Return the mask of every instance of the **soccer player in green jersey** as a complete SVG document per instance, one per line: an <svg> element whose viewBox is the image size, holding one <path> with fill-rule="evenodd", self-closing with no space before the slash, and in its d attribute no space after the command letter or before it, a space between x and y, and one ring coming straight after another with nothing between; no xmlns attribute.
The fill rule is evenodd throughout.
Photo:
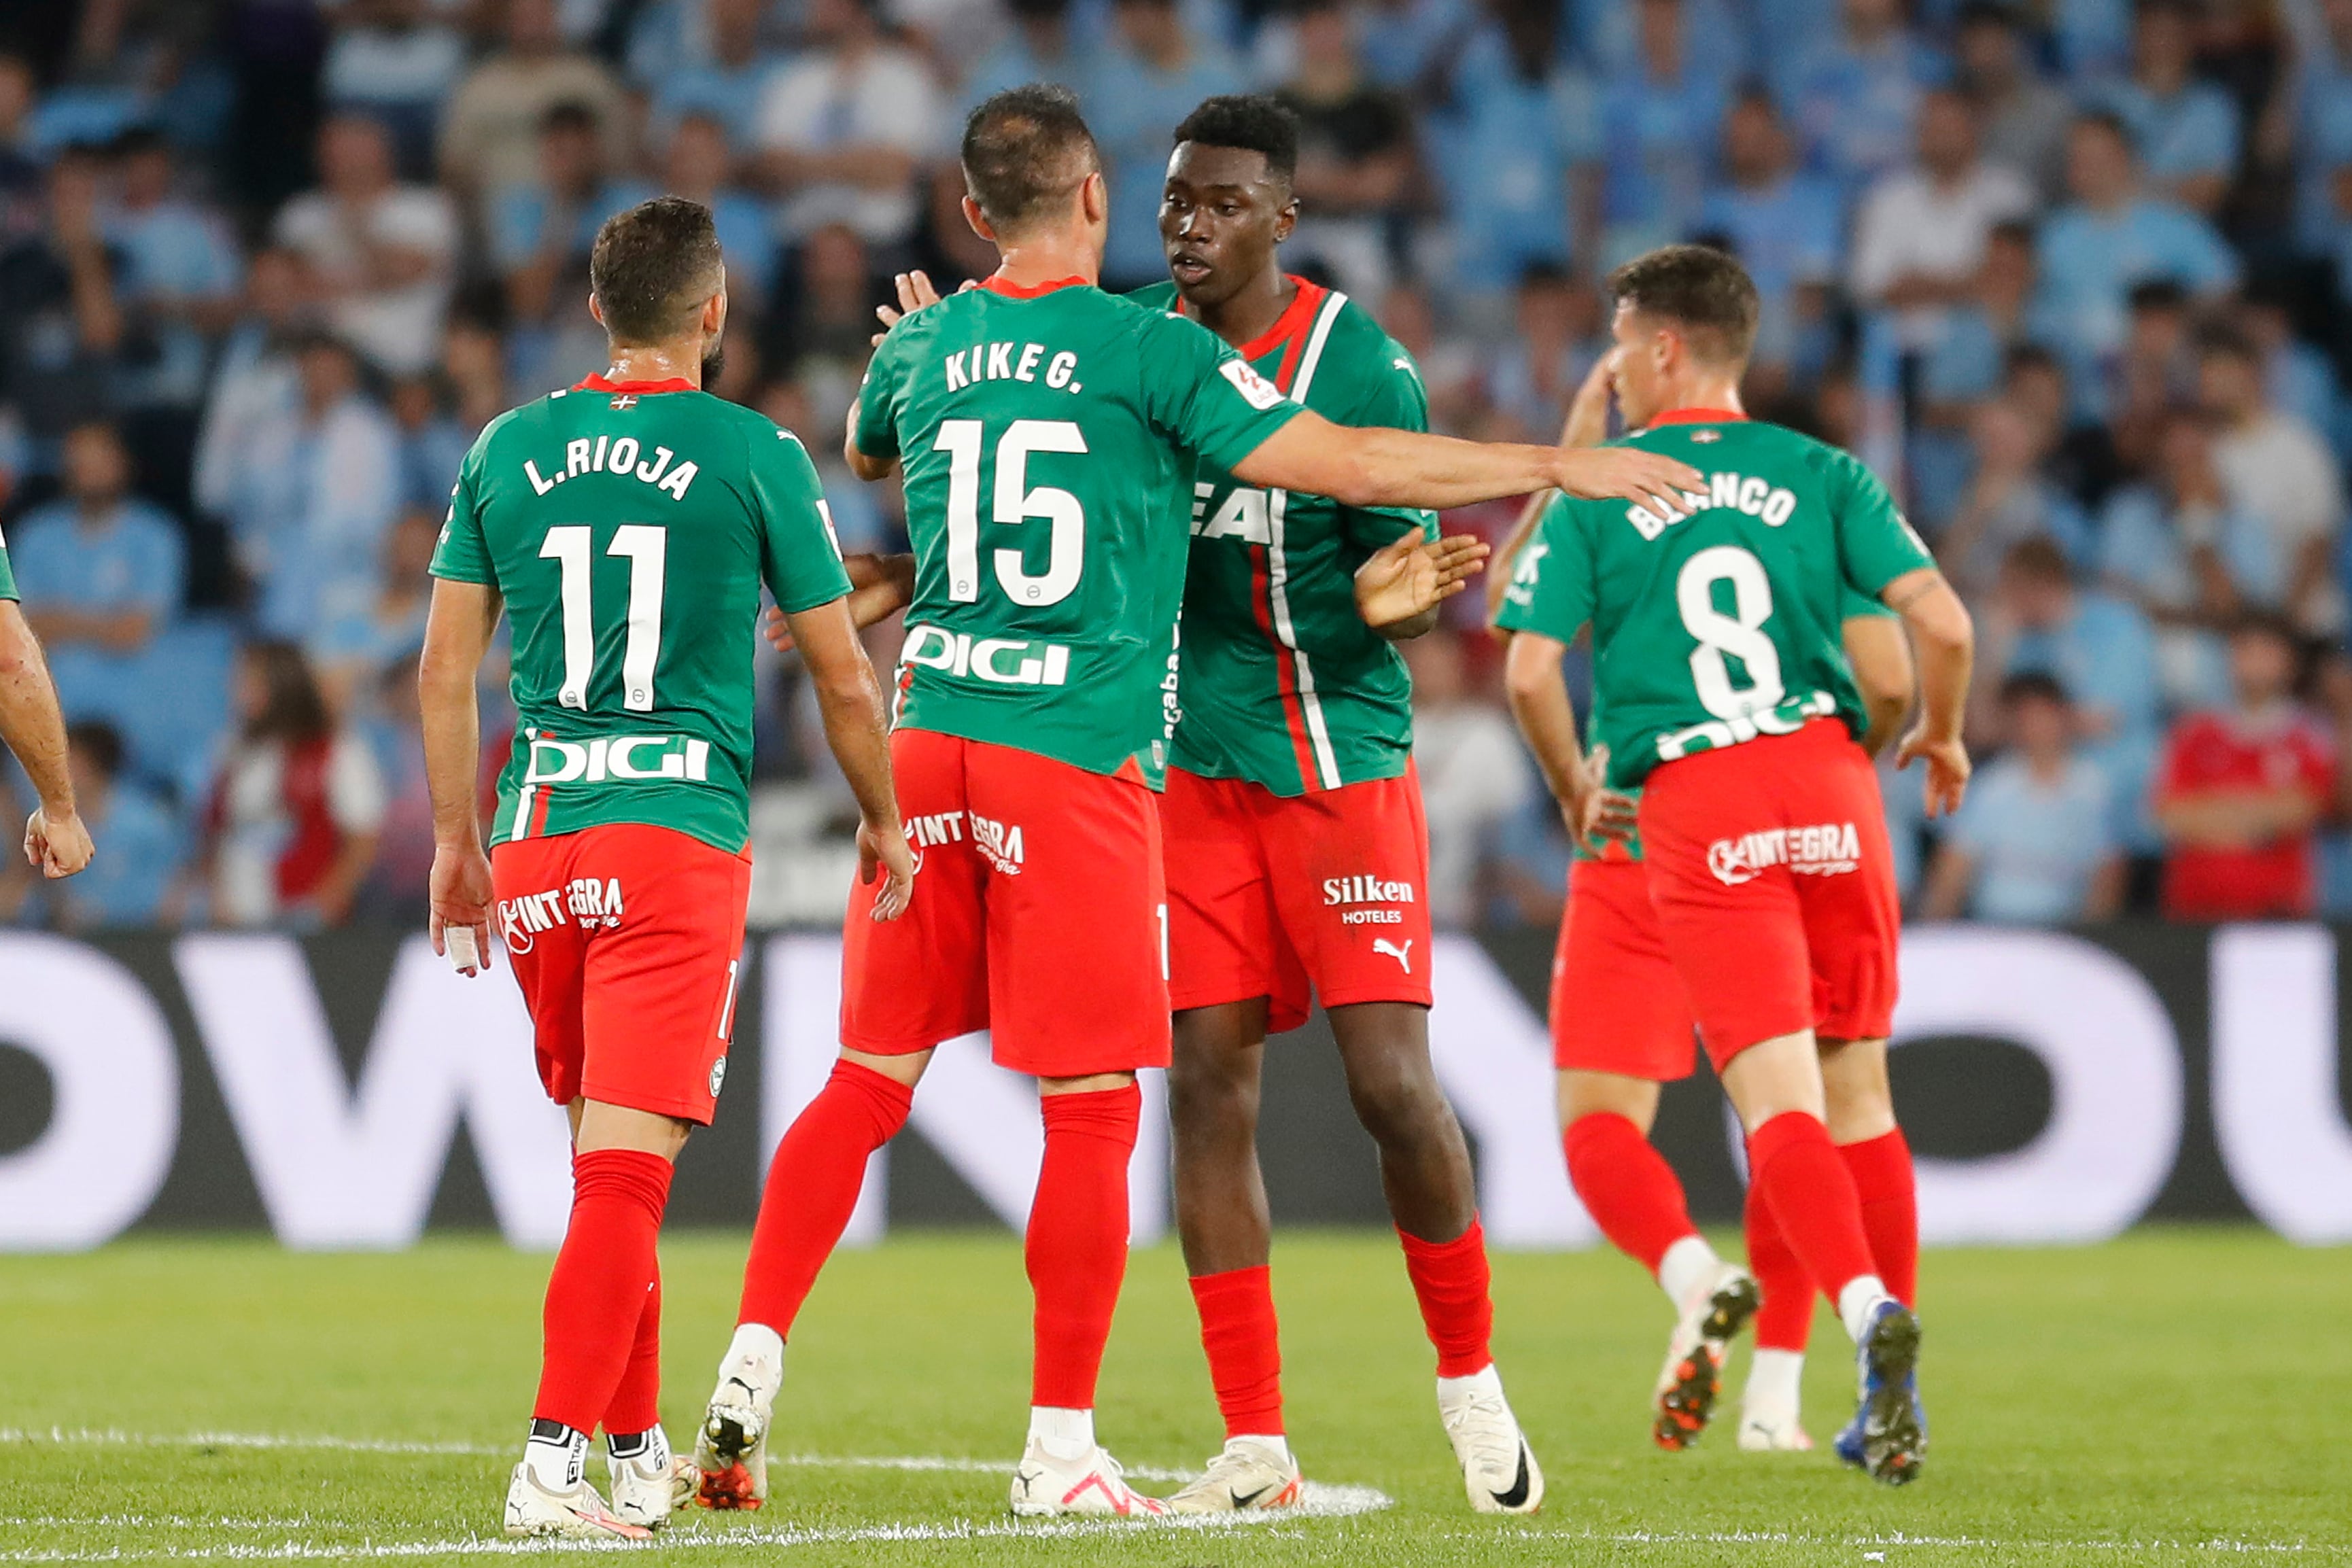
<svg viewBox="0 0 2352 1568"><path fill-rule="evenodd" d="M691 1488L691 1461L673 1459L657 1419L660 1287L655 1244L676 1156L693 1126L709 1124L722 1084L746 913L753 651L763 584L792 623L836 755L862 811L858 842L873 918L893 919L908 903L914 868L895 803L881 693L846 610L847 584L815 471L796 435L699 389L727 318L724 267L710 213L698 203L661 197L607 221L592 250L592 307L611 339L609 371L493 420L465 458L438 549L419 685L437 847L431 879L431 936L468 974L485 967L493 914L534 1025L541 1078L573 1126L575 1198L546 1297L542 1371L525 1455L511 1477L504 1525L514 1536L644 1537ZM477 810L477 673L502 612L513 624L511 694L520 715L485 851ZM609 1507L583 1474L590 1433L606 1431L613 1493Z"/></svg>
<svg viewBox="0 0 2352 1568"><path fill-rule="evenodd" d="M876 352L849 430L848 461L867 478L902 467L915 559L893 751L898 789L922 862L920 895L905 923L873 926L854 897L846 938L842 1062L777 1148L747 1270L744 1301L698 1450L708 1500L757 1500L785 1334L851 1213L871 1151L899 1128L935 1046L984 1027L997 1062L1039 1080L1045 1145L1025 1244L1035 1303L1031 1427L1010 1493L1016 1514L1160 1514L1167 1505L1132 1491L1095 1438L1093 1396L1127 1256L1127 1168L1139 1119L1136 1070L1169 1062L1166 915L1155 796L1179 711L1175 635L1195 465L1369 507L1453 505L1561 483L1577 493L1658 496L1696 472L1592 465L1613 453L1477 445L1408 431L1339 427L1300 407L1201 325L1098 288L1108 206L1097 147L1068 93L1036 86L993 96L969 118L962 144L967 219L1003 258L984 284L899 319Z"/></svg>
<svg viewBox="0 0 2352 1568"><path fill-rule="evenodd" d="M51 880L74 875L86 867L95 852L89 832L79 817L68 761L68 743L60 706L37 639L25 618L4 540L0 538L0 739L18 760L36 792L37 805L28 819L21 845L28 862Z"/></svg>
<svg viewBox="0 0 2352 1568"><path fill-rule="evenodd" d="M1969 768L1959 732L1973 643L1968 615L1878 481L1853 456L1741 414L1737 387L1754 338L1758 297L1744 270L1723 252L1684 245L1648 254L1613 274L1616 392L1637 447L1685 455L1707 477L1666 508L1555 501L1517 561L1499 616L1522 694L1588 623L1593 635L1595 729L1615 789L1642 788L1637 821L1660 936L1707 1051L1748 1133L1752 1190L1856 1341L1862 1399L1840 1452L1888 1483L1917 1475L1927 1438L1915 1381L1920 1327L1907 1295L1916 1220L1865 1199L1831 1136L1825 1077L1884 1051L1895 995L1899 907L1874 773L1860 745L1865 714L1839 643L1848 591L1877 599L1902 615L1919 653L1923 716L1897 755L1926 763L1928 813L1957 808Z"/></svg>
<svg viewBox="0 0 2352 1568"><path fill-rule="evenodd" d="M1607 748L1582 756L1557 647L1539 634L1527 633L1528 653L1510 661L1510 702L1574 833L1574 859L1553 968L1549 1011L1566 1165L1579 1198L1605 1236L1651 1271L1677 1314L1653 1399L1653 1436L1663 1448L1680 1449L1696 1441L1713 1414L1728 1342L1754 1314L1755 1347L1737 1437L1742 1449L1811 1448L1800 1415L1801 1366L1813 1313L1812 1284L1760 1201L1748 1205L1748 1269L1721 1260L1693 1223L1675 1172L1647 1141L1664 1083L1688 1076L1695 1065L1695 1024L1659 933L1633 816L1639 791L1602 788ZM1912 1211L1908 1158L1885 1092L1882 1051L1874 1099L1856 1104L1854 1071L1825 1071L1830 1129L1862 1188L1897 1219ZM1912 702L1915 674L1900 623L1882 603L1847 590L1842 640L1869 719L1861 744L1874 757L1894 737ZM1573 399L1561 444L1595 444L1606 438L1615 357L1603 354ZM1549 497L1533 499L1501 551L1487 593L1489 615L1502 609L1517 556L1541 520ZM1908 1300L1903 1270L1882 1260L1892 1291ZM1867 1059L1851 1048L1824 1058L1851 1069ZM1891 1166L1890 1191L1872 1193L1873 1176Z"/></svg>
<svg viewBox="0 0 2352 1568"><path fill-rule="evenodd" d="M1412 750L1411 683L1393 643L1435 625L1438 593L1462 585L1422 547L1446 549L1427 510L1351 506L1310 493L1259 487L1206 467L1194 477L1189 568L1179 636L1180 707L1161 815L1167 871L1176 1214L1226 1440L1202 1477L1171 1500L1181 1512L1278 1507L1297 1500L1300 1472L1284 1433L1278 1331L1270 1282L1270 1218L1256 1152L1260 1077L1266 1038L1305 1022L1311 990L1324 1002L1357 1113L1378 1145L1383 1188L1436 1359L1438 1406L1475 1509L1532 1512L1543 1501L1544 1479L1505 1397L1491 1350L1489 1272L1467 1145L1431 1065L1428 847ZM1341 424L1426 428L1425 396L1413 361L1354 300L1282 271L1277 250L1296 223L1297 120L1267 97L1215 97L1177 128L1159 216L1172 280L1135 297L1203 322L1288 398ZM1430 591L1416 596L1402 580L1418 567Z"/></svg>

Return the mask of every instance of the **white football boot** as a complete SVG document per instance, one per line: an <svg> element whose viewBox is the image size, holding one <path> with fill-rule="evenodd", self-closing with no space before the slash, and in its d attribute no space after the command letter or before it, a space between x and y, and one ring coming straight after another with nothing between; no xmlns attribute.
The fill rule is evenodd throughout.
<svg viewBox="0 0 2352 1568"><path fill-rule="evenodd" d="M1660 1447L1675 1450L1687 1448L1699 1440L1718 1398L1728 1343L1756 1313L1761 1300L1757 1281L1744 1267L1726 1262L1696 1286L1683 1302L1654 1396L1653 1437Z"/></svg>
<svg viewBox="0 0 2352 1568"><path fill-rule="evenodd" d="M610 1509L591 1483L583 1479L562 1490L548 1489L531 1475L528 1463L516 1464L505 1506L504 1531L509 1537L583 1540L646 1539L652 1532L647 1527L622 1519Z"/></svg>
<svg viewBox="0 0 2352 1568"><path fill-rule="evenodd" d="M1497 1370L1492 1364L1469 1377L1438 1380L1438 1400L1443 1425L1462 1468L1466 1493L1473 1509L1479 1512L1528 1514L1539 1510L1546 1490L1543 1475L1505 1396Z"/></svg>
<svg viewBox="0 0 2352 1568"><path fill-rule="evenodd" d="M698 1432L692 1461L698 1474L698 1499L704 1506L717 1510L755 1510L762 1507L768 1495L767 1439L782 1375L782 1341L763 1325L740 1325L720 1367L718 1384Z"/></svg>
<svg viewBox="0 0 2352 1568"><path fill-rule="evenodd" d="M1297 1505L1302 1486L1299 1466L1285 1442L1244 1436L1229 1438L1221 1452L1210 1460L1203 1474L1167 1500L1170 1511L1181 1514L1220 1513L1282 1509Z"/></svg>
<svg viewBox="0 0 2352 1568"><path fill-rule="evenodd" d="M1098 1445L1076 1460L1066 1461L1052 1455L1042 1441L1030 1440L1011 1484L1010 1507L1013 1516L1026 1518L1084 1515L1141 1519L1167 1517L1171 1509L1167 1501L1137 1492L1124 1481L1122 1467Z"/></svg>
<svg viewBox="0 0 2352 1568"><path fill-rule="evenodd" d="M685 1507L694 1498L701 1474L691 1459L673 1455L665 1433L657 1427L649 1431L646 1448L625 1458L607 1453L612 1511L624 1521L650 1530L660 1528L676 1510Z"/></svg>

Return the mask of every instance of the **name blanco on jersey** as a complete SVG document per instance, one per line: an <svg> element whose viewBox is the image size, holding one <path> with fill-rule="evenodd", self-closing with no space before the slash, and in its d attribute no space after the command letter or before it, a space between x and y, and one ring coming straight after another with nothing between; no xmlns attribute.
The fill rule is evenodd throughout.
<svg viewBox="0 0 2352 1568"><path fill-rule="evenodd" d="M702 738L676 735L647 735L594 737L583 742L566 741L538 734L529 735L529 759L523 784L530 786L579 782L708 781L710 742Z"/></svg>
<svg viewBox="0 0 2352 1568"><path fill-rule="evenodd" d="M1000 342L982 344L948 356L944 361L945 390L957 392L979 382L1008 380L1025 382L1042 382L1051 388L1076 392L1081 385L1073 380L1079 363L1075 353L1064 350L1045 363L1041 378L1039 367L1048 351L1045 344Z"/></svg>
<svg viewBox="0 0 2352 1568"><path fill-rule="evenodd" d="M901 653L902 663L994 685L1060 686L1067 683L1070 657L1067 646L1009 638L973 638L970 633L950 632L936 625L925 624L909 628Z"/></svg>
<svg viewBox="0 0 2352 1568"><path fill-rule="evenodd" d="M691 459L672 465L675 455L670 447L656 446L652 457L641 460L641 444L635 437L600 434L592 441L584 437L567 442L563 464L551 477L542 476L534 459L526 459L521 467L537 495L543 496L570 478L584 474L605 473L632 477L669 495L674 502L683 501L699 468Z"/></svg>
<svg viewBox="0 0 2352 1568"><path fill-rule="evenodd" d="M1857 831L1853 821L1765 830L1711 842L1707 854L1709 870L1723 884L1736 886L1752 880L1763 871L1784 864L1796 874L1824 875L1850 873L1859 868L1861 854Z"/></svg>
<svg viewBox="0 0 2352 1568"><path fill-rule="evenodd" d="M1781 527L1792 513L1796 501L1792 492L1759 477L1720 471L1708 476L1708 490L1682 492L1683 510L1667 509L1664 504L1630 506L1625 517L1645 540L1656 540L1670 526L1705 510L1728 509L1759 517L1771 528Z"/></svg>
<svg viewBox="0 0 2352 1568"><path fill-rule="evenodd" d="M1409 881L1392 881L1369 875L1352 875L1324 880L1322 886L1325 906L1343 909L1339 918L1342 925L1402 925L1402 912L1393 906L1416 903L1415 886Z"/></svg>

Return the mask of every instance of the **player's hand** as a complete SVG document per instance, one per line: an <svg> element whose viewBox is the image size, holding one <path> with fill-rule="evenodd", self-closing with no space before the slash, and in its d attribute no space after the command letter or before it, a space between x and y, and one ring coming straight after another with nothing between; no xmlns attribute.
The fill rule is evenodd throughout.
<svg viewBox="0 0 2352 1568"><path fill-rule="evenodd" d="M1406 534L1371 555L1354 575L1354 595L1360 619L1375 630L1408 622L1428 613L1466 587L1468 579L1482 570L1492 549L1475 536L1459 535L1427 541L1416 534Z"/></svg>
<svg viewBox="0 0 2352 1568"><path fill-rule="evenodd" d="M842 560L851 584L848 606L854 626L861 631L887 618L912 601L915 564L912 554L888 555L863 552L845 556ZM795 646L788 619L779 607L769 607L763 628L768 641L781 652L791 652Z"/></svg>
<svg viewBox="0 0 2352 1568"><path fill-rule="evenodd" d="M1685 510L1683 497L1685 492L1705 492L1706 481L1696 469L1678 459L1631 446L1560 449L1555 466L1554 486L1571 496L1588 499L1620 498L1679 515Z"/></svg>
<svg viewBox="0 0 2352 1568"><path fill-rule="evenodd" d="M1596 853L1609 841L1630 842L1637 831L1638 805L1633 797L1607 786L1610 752L1606 746L1596 747L1589 753L1584 765L1591 786L1575 806L1565 812L1571 835L1580 846Z"/></svg>
<svg viewBox="0 0 2352 1568"><path fill-rule="evenodd" d="M1922 725L1905 737L1896 752L1897 769L1907 768L1915 759L1925 761L1925 810L1928 819L1958 811L1972 768L1964 743L1959 737L1930 737Z"/></svg>
<svg viewBox="0 0 2352 1568"><path fill-rule="evenodd" d="M1614 376L1621 350L1612 348L1597 359L1572 398L1559 443L1564 448L1598 447L1607 438L1608 420L1614 392Z"/></svg>
<svg viewBox="0 0 2352 1568"><path fill-rule="evenodd" d="M479 957L479 969L468 967L459 971L469 976L489 968L488 925L494 896L490 862L486 853L477 845L467 849L436 848L430 875L428 932L435 954L446 956L446 931L451 927L467 927L473 932L475 949Z"/></svg>
<svg viewBox="0 0 2352 1568"><path fill-rule="evenodd" d="M862 820L856 837L860 859L860 884L871 885L878 874L887 877L887 884L875 895L870 918L878 922L894 920L903 915L910 903L917 867L915 857L906 840L902 825L895 821L880 827Z"/></svg>
<svg viewBox="0 0 2352 1568"><path fill-rule="evenodd" d="M24 841L24 850L29 864L40 870L47 878L54 880L72 876L85 868L94 856L94 845L87 826L73 810L54 815L44 809L34 811L28 820Z"/></svg>
<svg viewBox="0 0 2352 1568"><path fill-rule="evenodd" d="M877 315L883 326L883 331L873 336L871 342L877 348L890 329L906 317L939 302L940 296L924 270L917 269L896 275L894 282L898 303L897 308L887 305L877 307Z"/></svg>

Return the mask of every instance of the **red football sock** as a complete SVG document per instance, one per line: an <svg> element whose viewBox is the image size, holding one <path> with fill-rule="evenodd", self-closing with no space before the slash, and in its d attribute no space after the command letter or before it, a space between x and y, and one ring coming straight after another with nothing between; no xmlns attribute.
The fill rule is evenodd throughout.
<svg viewBox="0 0 2352 1568"><path fill-rule="evenodd" d="M1445 1379L1473 1375L1492 1364L1490 1273L1481 1225L1475 1217L1465 1232L1449 1242L1432 1242L1398 1231L1408 1270L1430 1340L1437 1352L1437 1375Z"/></svg>
<svg viewBox="0 0 2352 1568"><path fill-rule="evenodd" d="M1612 1112L1580 1115L1567 1127L1563 1140L1569 1173L1578 1197L1609 1240L1655 1274L1666 1251L1676 1241L1697 1233L1687 1213L1684 1189L1671 1167L1630 1119Z"/></svg>
<svg viewBox="0 0 2352 1568"><path fill-rule="evenodd" d="M607 1435L635 1435L658 1426L661 1296L661 1285L657 1272L646 1293L636 1327L635 1343L619 1385L606 1410L603 1424Z"/></svg>
<svg viewBox="0 0 2352 1568"><path fill-rule="evenodd" d="M1744 1214L1748 1267L1759 1282L1762 1298L1755 1322L1756 1348L1802 1353L1807 1347L1814 1310L1811 1279L1788 1243L1758 1186L1748 1186Z"/></svg>
<svg viewBox="0 0 2352 1568"><path fill-rule="evenodd" d="M1139 1132L1141 1095L1132 1083L1118 1089L1042 1096L1045 1151L1025 1239L1026 1266L1034 1298L1033 1406L1068 1409L1093 1409L1099 1368L1127 1264L1129 1220L1127 1168Z"/></svg>
<svg viewBox="0 0 2352 1568"><path fill-rule="evenodd" d="M1267 1265L1192 1278L1190 1282L1201 1322L1202 1341L1227 1437L1283 1435L1279 1336Z"/></svg>
<svg viewBox="0 0 2352 1568"><path fill-rule="evenodd" d="M1821 1121L1808 1113L1791 1111L1771 1118L1749 1136L1750 1183L1769 1204L1784 1237L1817 1285L1836 1303L1846 1284L1875 1271L1853 1183Z"/></svg>
<svg viewBox="0 0 2352 1568"><path fill-rule="evenodd" d="M738 1322L763 1324L786 1338L798 1311L855 1211L868 1158L903 1126L911 1105L913 1089L866 1067L845 1060L836 1062L824 1087L800 1113L780 1143L770 1166L749 1256Z"/></svg>
<svg viewBox="0 0 2352 1568"><path fill-rule="evenodd" d="M651 1281L657 1276L656 1239L673 1174L670 1162L649 1152L611 1149L577 1154L574 1158L574 1197L567 1232L551 1273L543 1312L543 1368L532 1416L590 1433L611 1406L629 1360Z"/></svg>
<svg viewBox="0 0 2352 1568"><path fill-rule="evenodd" d="M1860 1197L1862 1220L1878 1271L1892 1296L1915 1308L1918 1247L1916 1202L1913 1162L1906 1136L1898 1127L1876 1138L1838 1147Z"/></svg>

